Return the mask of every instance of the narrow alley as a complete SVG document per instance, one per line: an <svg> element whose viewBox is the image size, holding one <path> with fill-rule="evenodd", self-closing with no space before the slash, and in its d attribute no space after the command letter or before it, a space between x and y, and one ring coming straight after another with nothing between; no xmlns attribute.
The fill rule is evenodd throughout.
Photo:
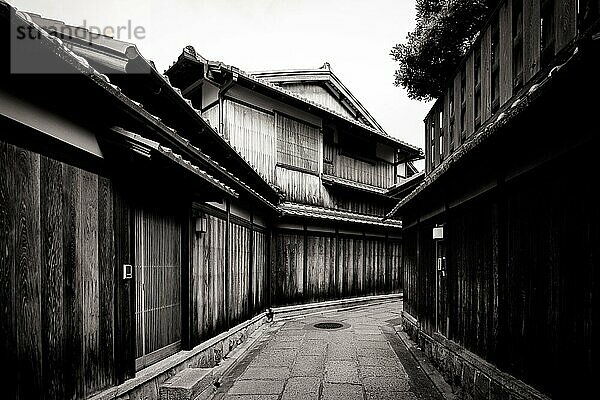
<svg viewBox="0 0 600 400"><path fill-rule="evenodd" d="M305 400L422 399L442 399L431 382L417 365L393 328L400 323L401 301L393 301L382 304L370 305L343 311L317 314L286 321L274 322L232 370L224 377L214 398L220 400L300 400Z"/></svg>

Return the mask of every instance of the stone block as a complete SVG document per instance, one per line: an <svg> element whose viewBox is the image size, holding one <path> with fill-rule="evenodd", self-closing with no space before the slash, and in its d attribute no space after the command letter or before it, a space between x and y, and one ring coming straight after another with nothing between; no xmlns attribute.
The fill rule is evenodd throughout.
<svg viewBox="0 0 600 400"><path fill-rule="evenodd" d="M211 369L205 368L188 368L183 370L166 381L161 385L159 391L161 400L194 400L208 389L213 387L213 374Z"/></svg>

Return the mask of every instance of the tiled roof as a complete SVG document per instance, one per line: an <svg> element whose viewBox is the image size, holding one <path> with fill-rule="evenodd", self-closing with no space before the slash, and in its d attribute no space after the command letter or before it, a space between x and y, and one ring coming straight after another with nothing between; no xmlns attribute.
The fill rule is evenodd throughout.
<svg viewBox="0 0 600 400"><path fill-rule="evenodd" d="M300 204L297 203L285 202L278 207L279 211L284 215L313 218L317 219L350 223L357 223L383 227L398 228L402 227L402 221L390 219L385 221L380 217L373 216L338 210Z"/></svg>
<svg viewBox="0 0 600 400"><path fill-rule="evenodd" d="M375 194L384 195L387 193L387 189L382 188L366 184L343 178L326 174L322 174L322 180L324 184L333 184L345 187L346 188L367 192Z"/></svg>
<svg viewBox="0 0 600 400"><path fill-rule="evenodd" d="M169 148L161 145L158 142L150 140L139 135L125 130L121 128L113 128L113 131L126 138L142 146L155 151L162 156L172 161L201 178L203 180L209 183L233 197L238 197L238 193L234 190L214 177L182 157L182 156L174 152Z"/></svg>
<svg viewBox="0 0 600 400"><path fill-rule="evenodd" d="M546 75L541 77L529 86L528 90L524 90L520 96L514 100L510 106L504 108L498 115L491 119L485 124L472 136L430 173L418 187L396 205L386 216L386 218L392 218L397 214L400 209L413 200L421 193L439 179L459 161L463 159L473 151L498 133L506 125L527 109L534 100L539 97L541 91L551 84L555 75L563 68L573 60L579 51L579 47L575 47L569 58L561 64L553 66Z"/></svg>
<svg viewBox="0 0 600 400"><path fill-rule="evenodd" d="M424 177L425 173L425 171L421 171L404 180L394 185L387 190L386 193L389 194L392 192L400 191L405 187L409 186L410 185L414 182Z"/></svg>

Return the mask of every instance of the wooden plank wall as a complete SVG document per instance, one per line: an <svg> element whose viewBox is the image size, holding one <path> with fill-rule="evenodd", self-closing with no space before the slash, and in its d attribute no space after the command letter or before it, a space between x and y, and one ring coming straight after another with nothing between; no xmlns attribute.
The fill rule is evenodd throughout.
<svg viewBox="0 0 600 400"><path fill-rule="evenodd" d="M0 350L3 360L9 367L6 372L12 384L5 387L7 398L37 398L41 395L48 399L83 398L116 383L114 356L114 305L115 285L113 267L114 250L113 237L113 191L111 181L103 177L0 141L0 246L0 282L2 302L0 325L2 341Z"/></svg>
<svg viewBox="0 0 600 400"><path fill-rule="evenodd" d="M592 354L592 294L594 290L594 274L599 260L597 243L600 238L600 214L594 196L595 184L586 177L573 177L560 164L543 175L537 174L529 179L507 185L505 190L491 193L451 211L444 220L447 253L449 338L505 371L555 398L570 398L570 385L564 385L565 381L589 385L593 371ZM435 332L435 277L434 242L431 237L432 221L403 231L404 308L429 332Z"/></svg>
<svg viewBox="0 0 600 400"><path fill-rule="evenodd" d="M359 198L349 197L348 194L343 195L331 194L330 197L330 203L325 205L328 207L345 210L368 215L379 216L385 216L392 206L389 202L383 201L375 197L371 198L366 196L362 196Z"/></svg>
<svg viewBox="0 0 600 400"><path fill-rule="evenodd" d="M276 260L273 273L276 284L274 291L274 303L278 305L295 304L343 298L388 293L397 293L401 288L400 260L402 249L401 242L383 237L336 235L336 234L309 232L305 233L281 232L277 233Z"/></svg>
<svg viewBox="0 0 600 400"><path fill-rule="evenodd" d="M220 333L239 323L249 319L266 308L268 297L268 289L266 285L268 256L266 231L262 228L245 221L230 221L229 238L227 234L227 218L225 212L219 212L215 210L213 214L206 212L208 223L207 233L194 233L192 256L192 290L191 299L192 345L196 345L207 339ZM225 256L228 247L229 257ZM228 239L230 246L226 245Z"/></svg>
<svg viewBox="0 0 600 400"><path fill-rule="evenodd" d="M276 240L276 253L275 264L273 265L272 278L273 303L278 305L300 303L304 296L304 276L305 243L303 234L287 233L277 235Z"/></svg>
<svg viewBox="0 0 600 400"><path fill-rule="evenodd" d="M204 339L213 336L226 329L225 312L225 259L226 223L225 219L207 215L207 232L203 234L195 233L193 255L193 266L192 270L193 288L192 305L191 309L193 312L192 321L195 322L192 334L192 344L198 344Z"/></svg>
<svg viewBox="0 0 600 400"><path fill-rule="evenodd" d="M339 153L337 146L334 150L333 165L333 175L343 178L382 188L388 188L394 185L395 181L395 169L393 164L380 160L376 160L372 163L365 162Z"/></svg>
<svg viewBox="0 0 600 400"><path fill-rule="evenodd" d="M251 230L247 227L232 223L231 228L230 265L230 281L228 290L230 311L229 312L231 326L243 321L249 319L249 296L251 257Z"/></svg>
<svg viewBox="0 0 600 400"><path fill-rule="evenodd" d="M209 122L211 127L215 128L215 130L223 135L224 135L224 132L220 132L219 127L219 107L221 107L217 104L202 112L202 116L207 119L208 119Z"/></svg>
<svg viewBox="0 0 600 400"><path fill-rule="evenodd" d="M266 232L254 230L253 232L254 240L253 244L252 271L253 278L251 282L252 286L252 300L251 309L256 313L262 311L267 307L268 303L267 271L267 267L269 254L268 247L268 237Z"/></svg>
<svg viewBox="0 0 600 400"><path fill-rule="evenodd" d="M241 104L232 100L227 99L224 103L224 110L225 132L231 143L242 155L269 183L275 184L275 165L277 161L276 157L277 137L275 130L275 116L271 113L263 112L258 110Z"/></svg>
<svg viewBox="0 0 600 400"><path fill-rule="evenodd" d="M281 188L285 194L285 200L306 204L322 206L327 205L331 203L330 197L328 192L321 182L320 176L286 168L281 166L276 166L277 186Z"/></svg>
<svg viewBox="0 0 600 400"><path fill-rule="evenodd" d="M351 114L346 107L343 106L339 100L335 97L326 89L317 84L311 83L294 83L292 84L281 85L286 89L290 90L303 96L313 101L350 118L356 120L355 115Z"/></svg>

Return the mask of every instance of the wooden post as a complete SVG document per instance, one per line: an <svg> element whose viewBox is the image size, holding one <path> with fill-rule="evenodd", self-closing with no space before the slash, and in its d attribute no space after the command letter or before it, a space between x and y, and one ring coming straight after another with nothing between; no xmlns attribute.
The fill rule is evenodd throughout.
<svg viewBox="0 0 600 400"><path fill-rule="evenodd" d="M189 311L193 308L192 299L193 289L192 256L192 242L193 236L191 222L191 205L185 204L183 208L181 230L182 228L181 247L181 298L182 344L182 348L188 350L193 347L192 338L192 313Z"/></svg>
<svg viewBox="0 0 600 400"><path fill-rule="evenodd" d="M302 295L306 300L308 286L307 282L308 276L308 263L307 256L308 252L307 245L308 241L307 234L307 225L304 225L303 228L303 285L303 291Z"/></svg>
<svg viewBox="0 0 600 400"><path fill-rule="evenodd" d="M266 287L268 291L267 296L267 302L268 308L272 308L272 294L273 290L272 285L272 275L273 253L276 246L273 243L274 239L273 238L273 228L268 228L267 255L267 266L265 276L266 274L267 283Z"/></svg>
<svg viewBox="0 0 600 400"><path fill-rule="evenodd" d="M254 312L254 295L253 290L254 276L253 272L254 260L254 251L255 247L254 242L254 213L250 210L250 228L249 259L249 278L248 299L248 310L249 316L253 316Z"/></svg>
<svg viewBox="0 0 600 400"><path fill-rule="evenodd" d="M337 281L335 286L338 293L338 298L342 299L343 295L343 272L340 265L340 258L339 254L340 250L339 231L339 227L335 227L335 251L334 255L335 261L334 263L335 267L335 272L334 274Z"/></svg>
<svg viewBox="0 0 600 400"><path fill-rule="evenodd" d="M115 373L117 382L121 383L135 376L135 329L134 325L135 313L135 291L133 287L135 276L135 268L133 268L134 274L133 279L124 280L122 274L123 265L128 264L134 265L134 237L132 228L133 220L133 214L127 198L115 185L114 202L115 271L114 278L117 283L117 289L115 293Z"/></svg>
<svg viewBox="0 0 600 400"><path fill-rule="evenodd" d="M230 266L231 230L231 207L230 200L226 200L226 222L225 255L225 267L224 292L225 300L224 298L225 308L225 324L227 329L231 328L230 327L230 300L229 298L231 290L230 285Z"/></svg>

